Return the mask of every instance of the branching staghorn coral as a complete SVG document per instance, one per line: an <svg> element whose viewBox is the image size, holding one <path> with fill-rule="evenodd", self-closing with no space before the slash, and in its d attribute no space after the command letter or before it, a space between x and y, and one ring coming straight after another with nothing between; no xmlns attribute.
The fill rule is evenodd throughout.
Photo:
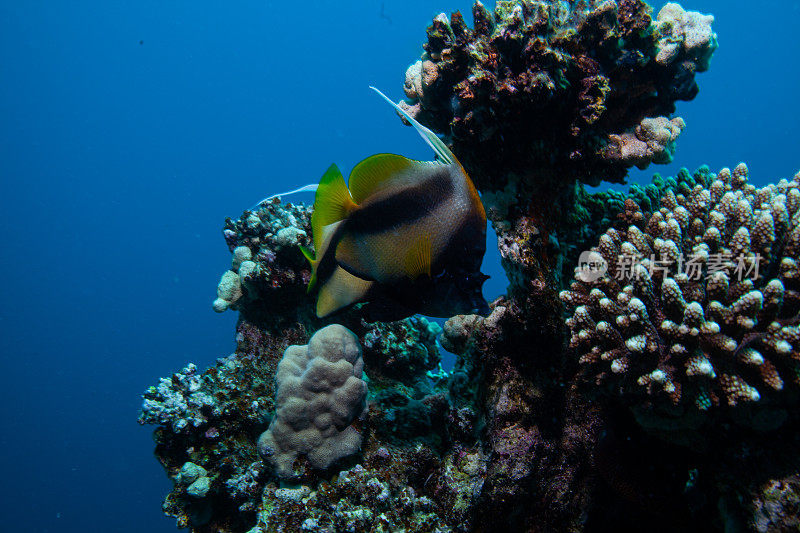
<svg viewBox="0 0 800 533"><path fill-rule="evenodd" d="M785 388L800 385L800 333L797 317L800 306L800 215L800 177L758 189L748 183L748 168L742 163L732 171L726 168L714 176L703 169L694 176L700 182L687 192L676 194L668 189L661 198L661 208L646 217L633 200L626 201L626 225L603 234L594 250L607 262L608 271L599 277L578 268L571 289L561 293L561 299L574 311L567 323L571 330L570 349L578 355L585 376L600 385L672 412L771 401Z"/></svg>

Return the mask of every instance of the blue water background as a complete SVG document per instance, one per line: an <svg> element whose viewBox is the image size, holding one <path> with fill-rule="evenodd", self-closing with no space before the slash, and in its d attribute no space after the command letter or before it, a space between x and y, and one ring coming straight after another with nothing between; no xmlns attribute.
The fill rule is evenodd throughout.
<svg viewBox="0 0 800 533"><path fill-rule="evenodd" d="M263 196L315 181L332 161L347 169L369 154L391 151L426 160L431 151L366 87L372 83L399 100L406 66L420 55L426 26L437 12L461 9L471 24L470 4L464 1L264 2L151 1L59 2L5 0L0 7L0 222L2 238L0 329L0 513L3 531L174 531L174 521L162 516L159 504L171 485L152 455L151 429L135 423L143 389L193 360L202 368L232 351L235 313L217 315L211 310L216 284L231 258L219 231L225 216L236 216ZM715 13L720 45L708 73L697 75L702 90L694 102L680 103L677 111L687 122L674 164L631 174L637 180L707 163L714 169L747 161L755 185L791 177L800 166L798 41L800 10L796 1L696 0L684 7ZM489 298L504 289L496 253L488 256Z"/></svg>

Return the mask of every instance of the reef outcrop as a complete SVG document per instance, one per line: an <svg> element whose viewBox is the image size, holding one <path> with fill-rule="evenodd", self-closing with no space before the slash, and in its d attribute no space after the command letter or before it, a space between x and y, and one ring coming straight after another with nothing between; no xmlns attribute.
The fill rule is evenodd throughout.
<svg viewBox="0 0 800 533"><path fill-rule="evenodd" d="M444 138L475 182L498 237L498 248L509 283L508 292L493 302L489 316L454 316L441 325L417 316L393 323L367 322L358 306L335 317L336 325L316 317L306 289L311 274L298 245L311 246L310 208L273 199L225 224L223 233L232 261L221 278L212 308L238 312L235 352L203 372L191 365L146 390L139 422L155 425L156 455L175 485L164 501L164 511L195 532L347 531L466 532L470 531L727 530L767 531L794 528L798 522L800 326L800 176L755 188L744 165L714 173L705 167L620 191L589 192L585 185L623 181L629 168L672 161L684 124L674 105L697 95L696 73L707 70L717 45L712 17L669 3L655 15L642 0L563 2L539 0L500 0L492 12L476 1L470 28L459 13L437 16L428 29L423 56L406 70L404 109Z"/></svg>
<svg viewBox="0 0 800 533"><path fill-rule="evenodd" d="M622 182L629 166L671 162L675 141L684 125L680 118L670 118L677 100L690 100L698 93L694 73L706 70L718 42L711 26L714 17L684 10L677 4L667 4L652 21L650 7L640 0L564 2L524 1L499 1L493 13L477 1L472 9L473 25L470 29L459 12L438 15L430 26L423 56L407 69L404 88L408 101L400 104L419 121L443 135L482 191L502 189L512 174L520 177L532 194L546 190L551 194L575 181L596 185L603 181Z"/></svg>

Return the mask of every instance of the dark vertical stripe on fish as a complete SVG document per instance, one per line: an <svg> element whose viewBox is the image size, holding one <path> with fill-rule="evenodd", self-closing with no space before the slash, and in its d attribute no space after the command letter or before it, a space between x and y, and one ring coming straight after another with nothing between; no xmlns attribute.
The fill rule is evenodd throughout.
<svg viewBox="0 0 800 533"><path fill-rule="evenodd" d="M340 224L336 229L330 239L329 244L324 253L319 259L320 261L317 267L317 282L319 287L322 287L329 279L338 265L337 264L335 256L336 248L343 235L343 228L344 224Z"/></svg>
<svg viewBox="0 0 800 533"><path fill-rule="evenodd" d="M381 233L403 225L411 223L426 216L440 204L448 199L453 193L453 183L450 175L451 167L442 166L431 177L412 187L405 188L383 199L368 204L353 212L343 225L348 233L366 235Z"/></svg>
<svg viewBox="0 0 800 533"><path fill-rule="evenodd" d="M435 266L437 272L444 270L454 273L458 271L469 272L479 272L486 246L486 222L478 213L472 212L461 223L458 228L448 240L443 250L439 255L439 260Z"/></svg>

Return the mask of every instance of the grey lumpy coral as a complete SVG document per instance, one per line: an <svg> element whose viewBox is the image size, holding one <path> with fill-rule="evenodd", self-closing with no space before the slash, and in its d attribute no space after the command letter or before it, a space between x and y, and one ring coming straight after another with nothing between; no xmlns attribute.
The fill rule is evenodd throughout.
<svg viewBox="0 0 800 533"><path fill-rule="evenodd" d="M356 336L345 327L334 324L315 332L307 346L291 346L286 350L277 370L276 414L269 427L258 439L259 453L273 465L278 476L291 477L293 464L299 455L305 455L313 467L324 469L340 459L356 453L361 445L361 433L351 425L364 411L367 386L362 377L363 364L360 345Z"/></svg>
<svg viewBox="0 0 800 533"><path fill-rule="evenodd" d="M162 378L157 386L150 386L144 395L139 419L140 423L168 425L177 434L204 425L207 421L207 417L204 413L204 409L211 411L215 410L215 400L204 388L204 378L198 374L196 365L190 363L178 373L174 374L171 378Z"/></svg>
<svg viewBox="0 0 800 533"><path fill-rule="evenodd" d="M255 302L257 307L267 301L284 309L292 307L286 301L305 295L305 285L310 272L300 250L300 246L310 246L311 242L309 234L311 211L309 207L280 202L277 198L262 203L256 211L245 211L239 220L227 219L223 233L232 255L230 268L223 273L217 287L217 297L213 302L213 309L218 312L229 310L242 311Z"/></svg>

